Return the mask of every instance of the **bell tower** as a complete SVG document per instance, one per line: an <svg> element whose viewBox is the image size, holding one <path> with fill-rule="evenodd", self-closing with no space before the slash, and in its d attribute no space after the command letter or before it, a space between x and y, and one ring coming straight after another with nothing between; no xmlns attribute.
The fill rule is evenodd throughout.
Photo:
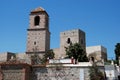
<svg viewBox="0 0 120 80"><path fill-rule="evenodd" d="M40 7L41 8L36 8L36 9L31 11L30 15L30 19L29 28L27 30L28 34L27 35L27 48L26 53L29 54L35 54L33 53L37 54L35 53L42 54L46 52L46 51L50 49L50 39L49 24L49 16L46 11L42 8Z"/></svg>

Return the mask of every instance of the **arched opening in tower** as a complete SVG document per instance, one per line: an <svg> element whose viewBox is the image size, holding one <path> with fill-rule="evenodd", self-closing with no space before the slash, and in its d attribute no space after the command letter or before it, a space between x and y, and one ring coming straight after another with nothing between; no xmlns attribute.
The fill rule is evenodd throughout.
<svg viewBox="0 0 120 80"><path fill-rule="evenodd" d="M38 16L36 16L34 20L34 24L35 26L39 25L40 21L40 17Z"/></svg>

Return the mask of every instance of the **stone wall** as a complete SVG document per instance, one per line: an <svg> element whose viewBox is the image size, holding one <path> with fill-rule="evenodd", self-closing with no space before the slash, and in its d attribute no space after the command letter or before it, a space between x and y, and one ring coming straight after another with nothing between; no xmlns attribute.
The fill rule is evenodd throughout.
<svg viewBox="0 0 120 80"><path fill-rule="evenodd" d="M22 67L23 66L18 66L8 65L4 66L6 65L2 66L4 65L1 66L1 71L3 79L6 80L26 80L24 79L25 71Z"/></svg>
<svg viewBox="0 0 120 80"><path fill-rule="evenodd" d="M91 57L89 56L94 57L95 60L100 61L98 60L102 60L106 61L107 59L107 49L104 47L100 45L96 46L94 46L86 47L87 56L89 57Z"/></svg>
<svg viewBox="0 0 120 80"><path fill-rule="evenodd" d="M60 48L57 48L53 49L54 54L55 52L55 57L56 59L60 59L61 58L60 49Z"/></svg>
<svg viewBox="0 0 120 80"><path fill-rule="evenodd" d="M6 63L5 65L5 63L1 63L0 66L0 80L30 80L31 71L31 67L27 64L22 63L18 64L16 63L12 64L8 63L10 64Z"/></svg>
<svg viewBox="0 0 120 80"><path fill-rule="evenodd" d="M80 43L82 48L85 50L86 50L86 45L85 32L79 29L75 29L73 30L65 31L60 33L60 48L54 49L53 49L55 53L55 58L58 58L56 59L61 58L67 57L66 56L65 47L67 47L71 44L69 43Z"/></svg>
<svg viewBox="0 0 120 80"><path fill-rule="evenodd" d="M31 55L23 53L19 53L17 54L16 55L16 60L21 61L19 62L31 64Z"/></svg>
<svg viewBox="0 0 120 80"><path fill-rule="evenodd" d="M7 61L7 53L0 53L0 62Z"/></svg>
<svg viewBox="0 0 120 80"><path fill-rule="evenodd" d="M44 68L46 67L38 68L33 68L33 72L34 74L32 78L32 80L89 80L89 72L88 74L89 68L85 67L64 67L60 66L62 67L58 66L54 67L56 66L52 67L48 67Z"/></svg>
<svg viewBox="0 0 120 80"><path fill-rule="evenodd" d="M13 57L14 58L15 57L15 53L7 52L3 52L5 53L0 53L0 62L4 62L9 60Z"/></svg>
<svg viewBox="0 0 120 80"><path fill-rule="evenodd" d="M50 39L49 24L48 26L49 21L49 17L46 12L47 11L45 11L41 8L36 8L34 12L34 9L30 14L30 24L28 29L27 40L27 48L26 52L29 54L33 53L31 54L39 53L43 54L44 53L48 50L50 49ZM36 21L37 23L39 24L35 25ZM38 19L35 18L38 17Z"/></svg>
<svg viewBox="0 0 120 80"><path fill-rule="evenodd" d="M4 70L2 71L3 73L3 79L6 80L22 80L24 74L22 70Z"/></svg>

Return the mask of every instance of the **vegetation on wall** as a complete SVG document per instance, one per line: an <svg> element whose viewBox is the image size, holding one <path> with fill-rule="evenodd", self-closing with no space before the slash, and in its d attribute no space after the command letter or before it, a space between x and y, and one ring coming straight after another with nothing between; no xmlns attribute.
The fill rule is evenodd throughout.
<svg viewBox="0 0 120 80"><path fill-rule="evenodd" d="M90 80L105 80L105 77L101 71L99 70L97 65L95 64L94 64L90 67L89 71L89 74Z"/></svg>
<svg viewBox="0 0 120 80"><path fill-rule="evenodd" d="M42 61L43 64L46 63L47 60L49 59L53 59L55 54L52 49L48 50L44 55Z"/></svg>
<svg viewBox="0 0 120 80"><path fill-rule="evenodd" d="M120 51L120 43L117 43L115 46L115 51L114 49L116 58L116 63L119 64Z"/></svg>
<svg viewBox="0 0 120 80"><path fill-rule="evenodd" d="M47 61L47 59L53 59L55 54L54 53L52 49L50 50L48 50L43 56L43 58L42 58L37 54L35 52L35 54L31 56L32 64L45 64Z"/></svg>
<svg viewBox="0 0 120 80"><path fill-rule="evenodd" d="M78 43L73 43L75 44L71 44L67 47L65 47L67 57L69 58L73 58L72 57L77 61L78 60L80 62L87 62L88 60L88 59L85 52L82 48L80 44Z"/></svg>
<svg viewBox="0 0 120 80"><path fill-rule="evenodd" d="M41 64L42 60L41 62L41 59L38 54L35 54L31 56L31 60L33 65Z"/></svg>

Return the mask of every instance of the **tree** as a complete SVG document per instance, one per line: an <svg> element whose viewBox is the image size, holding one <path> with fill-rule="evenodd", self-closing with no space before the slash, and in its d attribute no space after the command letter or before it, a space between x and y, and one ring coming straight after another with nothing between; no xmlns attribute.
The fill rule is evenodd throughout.
<svg viewBox="0 0 120 80"><path fill-rule="evenodd" d="M31 55L31 60L33 65L36 65L41 64L42 59L41 58L38 53L38 50L36 46L34 49L33 47L33 55Z"/></svg>
<svg viewBox="0 0 120 80"><path fill-rule="evenodd" d="M75 44L70 44L70 46L66 47L65 48L67 57L69 58L73 57L75 60L76 62L78 60L80 62L87 62L88 60L88 59L85 52L82 48L79 43L73 43Z"/></svg>
<svg viewBox="0 0 120 80"><path fill-rule="evenodd" d="M99 70L97 65L95 64L94 64L90 67L89 72L90 80L105 80L105 77L101 71Z"/></svg>
<svg viewBox="0 0 120 80"><path fill-rule="evenodd" d="M50 57L49 58L49 59L53 59L55 54L54 53L52 49L48 50L46 54L43 56L46 58Z"/></svg>
<svg viewBox="0 0 120 80"><path fill-rule="evenodd" d="M48 59L53 59L55 54L54 53L52 49L49 50L45 53L43 58L42 63L46 63L47 59L50 58Z"/></svg>
<svg viewBox="0 0 120 80"><path fill-rule="evenodd" d="M41 64L42 62L42 60L38 54L33 54L35 55L31 55L31 60L33 65Z"/></svg>
<svg viewBox="0 0 120 80"><path fill-rule="evenodd" d="M41 59L38 54L35 54L31 55L31 60L33 65L36 65L41 63Z"/></svg>
<svg viewBox="0 0 120 80"><path fill-rule="evenodd" d="M120 53L120 43L118 43L115 45L115 49L114 52L115 50L116 60L117 65L119 63L118 59L119 61Z"/></svg>
<svg viewBox="0 0 120 80"><path fill-rule="evenodd" d="M36 53L34 50L34 55L31 55L32 64L36 65L39 64L45 64L48 58L51 59L55 58L54 57L54 53L52 49L50 50L49 50L44 54L42 58L37 54Z"/></svg>

